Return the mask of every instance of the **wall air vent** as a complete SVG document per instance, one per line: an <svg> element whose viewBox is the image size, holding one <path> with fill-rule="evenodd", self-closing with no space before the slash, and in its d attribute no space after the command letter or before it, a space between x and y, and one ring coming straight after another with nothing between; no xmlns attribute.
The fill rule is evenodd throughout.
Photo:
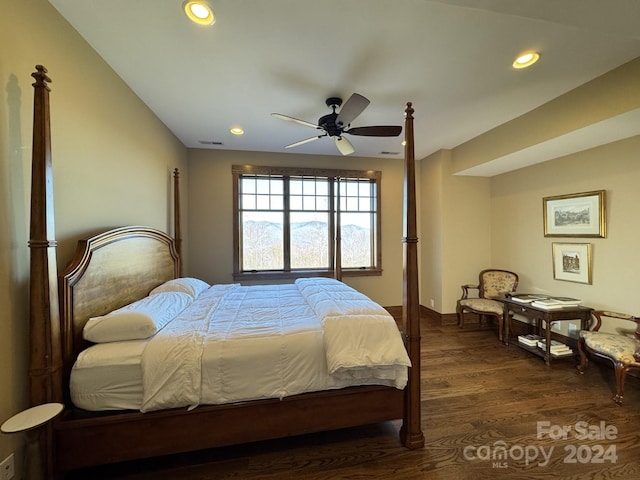
<svg viewBox="0 0 640 480"><path fill-rule="evenodd" d="M223 145L223 142L217 141L212 141L200 140L199 143L203 145L215 145L220 146L218 145Z"/></svg>

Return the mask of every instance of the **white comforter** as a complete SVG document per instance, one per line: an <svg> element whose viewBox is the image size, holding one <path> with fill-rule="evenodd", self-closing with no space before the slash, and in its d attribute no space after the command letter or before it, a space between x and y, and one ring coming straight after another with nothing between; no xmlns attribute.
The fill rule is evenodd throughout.
<svg viewBox="0 0 640 480"><path fill-rule="evenodd" d="M200 295L192 305L153 337L145 348L142 361L143 389L142 412L178 407L194 407L200 404L216 404L263 398L279 398L305 392L345 387L350 385L379 384L404 388L410 363L395 321L384 309L360 293L340 282L330 279L299 279L295 284L263 286L215 285Z"/></svg>

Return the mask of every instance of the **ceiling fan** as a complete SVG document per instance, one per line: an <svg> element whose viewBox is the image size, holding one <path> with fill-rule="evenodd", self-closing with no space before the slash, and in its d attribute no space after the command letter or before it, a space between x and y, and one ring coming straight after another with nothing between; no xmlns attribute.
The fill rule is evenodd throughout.
<svg viewBox="0 0 640 480"><path fill-rule="evenodd" d="M350 127L351 122L363 112L370 102L367 98L354 92L337 113L336 109L342 105L342 99L338 97L330 97L326 99L326 105L334 111L319 118L316 124L277 113L271 113L273 117L299 124L323 131L324 133L285 146L285 148L292 148L327 136L333 138L338 149L343 155L349 155L355 151L354 147L342 134L363 136L386 137L399 136L402 130L402 126L376 126Z"/></svg>

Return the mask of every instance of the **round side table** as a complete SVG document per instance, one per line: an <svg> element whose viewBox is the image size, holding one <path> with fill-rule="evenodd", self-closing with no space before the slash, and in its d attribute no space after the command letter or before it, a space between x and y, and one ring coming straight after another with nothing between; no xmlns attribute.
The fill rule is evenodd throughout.
<svg viewBox="0 0 640 480"><path fill-rule="evenodd" d="M42 452L40 450L40 432L38 428L44 425L61 413L64 407L62 403L47 403L30 408L18 413L4 422L0 427L1 433L10 434L28 432L27 442L25 447L24 460L24 471L26 479L39 479L43 478Z"/></svg>
<svg viewBox="0 0 640 480"><path fill-rule="evenodd" d="M1 432L9 434L22 432L34 429L46 423L56 417L63 409L63 404L57 403L48 403L33 407L18 413L4 422L0 427Z"/></svg>

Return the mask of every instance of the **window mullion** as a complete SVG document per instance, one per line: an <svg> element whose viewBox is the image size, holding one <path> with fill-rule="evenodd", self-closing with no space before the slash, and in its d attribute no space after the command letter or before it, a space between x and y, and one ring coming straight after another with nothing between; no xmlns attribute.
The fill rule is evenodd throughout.
<svg viewBox="0 0 640 480"><path fill-rule="evenodd" d="M328 222L329 220L328 236L329 234L328 243L328 252L330 265L330 269L334 269L336 264L336 247L337 241L336 237L337 233L336 226L336 183L337 177L329 177L329 215Z"/></svg>
<svg viewBox="0 0 640 480"><path fill-rule="evenodd" d="M381 269L382 262L381 243L381 208L381 174L377 172L372 186L375 190L375 204L373 207L373 211L375 214L375 229L374 244L372 254L375 254L375 260L373 264L376 269Z"/></svg>
<svg viewBox="0 0 640 480"><path fill-rule="evenodd" d="M290 177L284 175L283 180L284 203L283 234L283 239L284 271L288 272L291 271L291 236L290 213Z"/></svg>
<svg viewBox="0 0 640 480"><path fill-rule="evenodd" d="M240 198L242 191L242 185L241 183L242 175L235 173L233 175L233 209L234 249L233 253L234 259L234 273L239 273L241 269L240 267L243 261L242 250L241 246L243 239L243 229L239 227L242 223L242 215L243 211L240 207L241 203Z"/></svg>
<svg viewBox="0 0 640 480"><path fill-rule="evenodd" d="M336 193L334 196L335 200L335 204L332 209L336 214L331 216L335 218L335 224L332 229L334 233L334 242L332 242L332 246L334 249L334 260L333 267L336 272L339 272L338 279L341 280L342 260L341 218L340 217L341 213L340 182L340 176L335 176L332 183L334 184Z"/></svg>

